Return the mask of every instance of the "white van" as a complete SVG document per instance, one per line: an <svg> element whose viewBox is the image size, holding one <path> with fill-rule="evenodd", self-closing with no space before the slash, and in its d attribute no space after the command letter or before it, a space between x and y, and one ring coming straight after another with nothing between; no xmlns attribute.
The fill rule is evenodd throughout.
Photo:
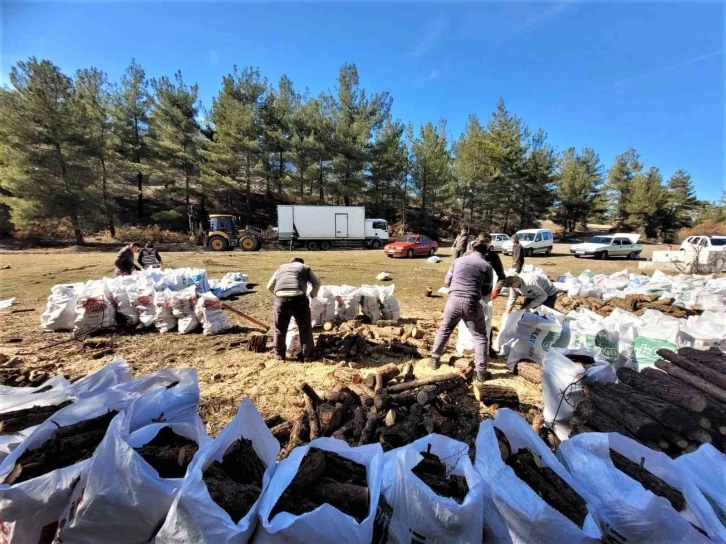
<svg viewBox="0 0 726 544"><path fill-rule="evenodd" d="M554 242L552 232L548 229L526 229L515 232L523 248L525 256L530 256L536 253L542 253L546 255L550 255L552 251ZM513 243L510 239L502 244L502 252L511 256L513 249Z"/></svg>

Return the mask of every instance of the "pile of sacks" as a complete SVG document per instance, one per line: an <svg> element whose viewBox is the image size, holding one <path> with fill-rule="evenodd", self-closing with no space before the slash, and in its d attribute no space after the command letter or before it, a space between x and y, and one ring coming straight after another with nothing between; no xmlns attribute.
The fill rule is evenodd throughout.
<svg viewBox="0 0 726 544"><path fill-rule="evenodd" d="M556 456L522 418L507 408L481 423L477 431L475 456L466 444L436 433L385 453L377 443L354 448L335 438L320 438L292 450L285 460L276 461L280 446L249 399L243 399L235 417L216 438L209 438L197 413L199 394L196 372L191 369L169 369L131 380L130 369L118 376L124 361L115 361L117 382L60 410L30 433L0 465L0 513L5 538L18 543L53 542L156 543L315 543L322 544L384 542L399 544L416 542L597 542L615 534L624 542L726 542L726 529L716 513L724 508L723 490L726 458L708 444L674 461L618 434L585 433L562 443ZM303 514L272 513L312 447L335 453L365 467L367 510L360 522L327 502ZM47 440L54 430L110 412L117 412L91 457L19 483L5 483L21 454ZM261 493L238 521L212 498L205 472L221 460L233 442L246 439L264 465ZM543 496L516 473L506 458L528 449L546 471L583 500L583 521L578 525L554 506L553 497ZM178 477L163 477L137 451L168 429L198 445L185 471ZM651 472L683 495L685 508L681 513L614 466L608 453L612 450ZM467 492L461 501L435 492L413 468L439 459L447 476L456 475L466 483ZM345 497L346 485L340 485L338 501Z"/></svg>
<svg viewBox="0 0 726 544"><path fill-rule="evenodd" d="M381 319L395 321L400 320L400 306L394 295L395 283L387 286L375 285L363 285L358 288L346 285L338 286L321 285L316 298L310 298L311 315L313 327L321 326L326 323L341 322L353 320L361 313L369 318L371 322L375 323Z"/></svg>
<svg viewBox="0 0 726 544"><path fill-rule="evenodd" d="M95 330L111 328L119 321L133 327L144 328L155 326L162 333L176 330L181 334L189 333L201 325L205 334L216 334L230 327L218 299L247 292L248 275L237 273L228 273L219 281L209 281L205 270L189 268L177 269L149 269L129 275L65 285L54 286L48 299L46 311L41 315L41 328L51 331L73 330L77 334L84 334Z"/></svg>
<svg viewBox="0 0 726 544"><path fill-rule="evenodd" d="M569 272L559 277L555 285L561 291L567 292L568 296L596 297L607 301L615 297L624 298L632 294L657 295L662 299L675 299L672 305L695 310L708 310L716 312L726 312L726 278L719 278L714 275L706 276L680 274L672 277L659 270L654 271L652 276L631 273L626 269L610 275L595 274L588 269L576 277Z"/></svg>

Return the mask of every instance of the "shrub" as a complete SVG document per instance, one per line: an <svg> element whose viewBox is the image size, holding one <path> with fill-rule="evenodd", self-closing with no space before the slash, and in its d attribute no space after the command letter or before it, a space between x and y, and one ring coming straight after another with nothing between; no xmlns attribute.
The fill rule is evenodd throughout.
<svg viewBox="0 0 726 544"><path fill-rule="evenodd" d="M142 226L122 225L116 227L116 232L115 239L120 242L125 243L135 241L141 243L148 241L155 243L188 243L190 238L188 234L162 229L157 225L149 226Z"/></svg>
<svg viewBox="0 0 726 544"><path fill-rule="evenodd" d="M706 220L690 228L684 228L679 231L679 237L681 241L689 236L698 235L717 235L726 236L726 221L717 222L710 220Z"/></svg>
<svg viewBox="0 0 726 544"><path fill-rule="evenodd" d="M59 221L46 220L40 221L35 221L31 224L16 229L12 234L15 239L26 243L37 244L43 241L71 241L75 240L74 233L69 221L64 219Z"/></svg>

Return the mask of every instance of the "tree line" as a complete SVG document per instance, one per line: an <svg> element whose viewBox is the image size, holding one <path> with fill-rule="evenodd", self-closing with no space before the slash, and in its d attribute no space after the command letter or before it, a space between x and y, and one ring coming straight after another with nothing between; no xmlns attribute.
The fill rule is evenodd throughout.
<svg viewBox="0 0 726 544"><path fill-rule="evenodd" d="M111 82L103 71L93 68L78 70L71 78L50 61L32 58L11 68L10 85L0 90L0 201L9 208L16 227L51 220L69 221L77 242L82 243L84 230L114 229L120 220L183 225L190 204L212 211L242 211L252 218L253 194L262 193L300 203L365 204L376 216L407 222L406 209L417 208L423 229L428 218L447 221L452 228L464 223L483 229L510 232L549 218L569 232L589 222L610 222L621 228L639 229L648 236L667 238L696 219L699 206L689 174L681 169L665 181L657 167L645 168L634 148L623 152L608 169L593 148L555 150L543 129L533 130L500 100L485 124L472 114L460 136L452 139L444 119L415 128L391 116L392 98L388 92L369 93L361 86L356 65L343 64L333 89L316 95L297 89L286 75L273 85L255 67L237 68L222 78L220 90L207 109L200 102L198 85L186 83L181 73L151 79L134 60L117 83Z"/></svg>

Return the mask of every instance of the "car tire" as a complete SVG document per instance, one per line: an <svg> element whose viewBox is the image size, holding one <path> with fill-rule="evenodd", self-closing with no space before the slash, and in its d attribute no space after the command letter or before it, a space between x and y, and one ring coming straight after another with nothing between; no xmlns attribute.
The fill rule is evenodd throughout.
<svg viewBox="0 0 726 544"><path fill-rule="evenodd" d="M411 249L409 249L406 254L407 258L413 258L414 254L414 251Z"/></svg>
<svg viewBox="0 0 726 544"><path fill-rule="evenodd" d="M393 255L388 254L387 257L389 258L393 258Z"/></svg>
<svg viewBox="0 0 726 544"><path fill-rule="evenodd" d="M221 236L212 236L209 240L209 246L212 250L217 251L226 251L229 245L227 240Z"/></svg>
<svg viewBox="0 0 726 544"><path fill-rule="evenodd" d="M321 241L319 245L320 250L325 251L329 250L331 247L331 243L328 241Z"/></svg>
<svg viewBox="0 0 726 544"><path fill-rule="evenodd" d="M429 256L434 256L436 252L436 249L435 248L431 248L429 252Z"/></svg>
<svg viewBox="0 0 726 544"><path fill-rule="evenodd" d="M547 256L550 256L552 253L552 247L548 247L545 252L546 257Z"/></svg>
<svg viewBox="0 0 726 544"><path fill-rule="evenodd" d="M317 241L312 240L307 242L306 246L309 251L315 251L319 249L319 246Z"/></svg>
<svg viewBox="0 0 726 544"><path fill-rule="evenodd" d="M640 258L640 252L634 252L636 251L632 252L628 255L628 257L629 259L634 260L639 260Z"/></svg>
<svg viewBox="0 0 726 544"><path fill-rule="evenodd" d="M609 255L607 251L603 251L600 256L601 259L603 260L607 260L609 259Z"/></svg>
<svg viewBox="0 0 726 544"><path fill-rule="evenodd" d="M529 248L525 249L525 256L528 257L532 257L534 253L534 252L533 248Z"/></svg>
<svg viewBox="0 0 726 544"><path fill-rule="evenodd" d="M381 241L377 239L375 239L371 241L370 246L371 249L380 249L382 245Z"/></svg>

